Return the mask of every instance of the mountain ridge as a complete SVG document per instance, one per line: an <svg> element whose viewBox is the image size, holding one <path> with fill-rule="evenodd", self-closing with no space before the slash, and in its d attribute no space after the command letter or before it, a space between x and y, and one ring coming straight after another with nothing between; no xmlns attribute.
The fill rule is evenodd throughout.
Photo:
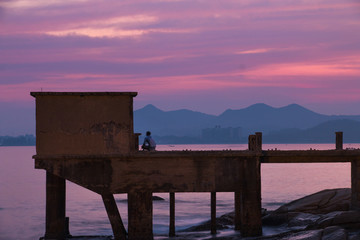
<svg viewBox="0 0 360 240"><path fill-rule="evenodd" d="M265 135L286 129L296 129L300 131L312 128L322 123L333 120L344 119L360 121L360 115L328 115L317 113L302 106L297 104L291 104L280 107L273 107L263 103L257 103L241 109L228 109L218 115L212 115L185 109L166 111L161 110L153 105L147 105L143 108L134 111L134 120L135 132L145 133L148 129L158 136L189 137L197 138L201 136L203 129L216 127L227 128L241 128L243 137L256 132L261 132Z"/></svg>

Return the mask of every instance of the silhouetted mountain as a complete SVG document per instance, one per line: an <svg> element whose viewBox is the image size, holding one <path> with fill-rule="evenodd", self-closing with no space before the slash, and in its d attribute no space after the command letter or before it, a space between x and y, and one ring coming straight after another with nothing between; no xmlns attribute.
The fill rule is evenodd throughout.
<svg viewBox="0 0 360 240"><path fill-rule="evenodd" d="M303 130L299 129L285 129L269 133L263 137L263 142L286 143L305 143L309 142L324 143L335 143L335 132L342 131L343 133L343 138L344 142L353 143L360 143L360 122L358 121L346 119L338 119L336 120L331 120L320 124L314 127Z"/></svg>
<svg viewBox="0 0 360 240"><path fill-rule="evenodd" d="M265 104L256 104L247 108L238 110L228 110L219 116L219 124L224 127L231 126L241 126L247 134L257 131L260 131L266 133L270 131L278 130L286 128L298 128L302 129L310 127L330 119L328 116L316 113L296 104L292 104L281 108L274 108Z"/></svg>
<svg viewBox="0 0 360 240"><path fill-rule="evenodd" d="M201 133L202 129L218 126L224 128L231 127L236 128L240 127L242 134L241 141L246 141L248 135L259 131L263 132L264 137L264 141L281 142L321 142L323 141L334 142L334 131L344 131L344 141L360 141L355 137L357 120L360 120L360 116L329 115L325 115L314 112L296 104L292 104L284 107L275 108L265 104L264 103L255 104L243 109L234 110L229 109L218 116L206 114L184 109L172 111L163 111L152 105L148 105L141 109L134 111L134 126L135 132L139 132L143 134L148 130L152 131L154 135L161 137L163 143L167 138L176 139L181 139L182 143L186 143L187 137L191 137L191 142L197 141L202 142L201 137Z"/></svg>
<svg viewBox="0 0 360 240"><path fill-rule="evenodd" d="M184 109L172 111L163 111L150 104L139 110L134 111L134 127L135 131L143 134L148 130L160 136L170 135L179 136L195 136L199 135L202 128L213 126L216 116L193 111Z"/></svg>

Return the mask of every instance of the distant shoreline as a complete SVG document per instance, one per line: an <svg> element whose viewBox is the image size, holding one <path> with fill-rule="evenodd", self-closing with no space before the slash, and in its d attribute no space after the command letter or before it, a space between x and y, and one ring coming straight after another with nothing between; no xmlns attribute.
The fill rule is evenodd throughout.
<svg viewBox="0 0 360 240"><path fill-rule="evenodd" d="M172 137L170 138L155 136L158 145L165 145L198 144L206 145L219 144L247 144L248 142L244 140L244 141L233 142L229 141L229 142L214 141L212 142L208 141L204 141L200 139L188 137ZM19 136L0 136L0 147L17 146L36 146L36 137L33 135L21 135ZM288 141L269 141L263 140L263 144L335 144L335 141L295 141L294 139L290 140ZM344 144L360 144L360 142L344 141ZM142 142L140 139L140 143Z"/></svg>
<svg viewBox="0 0 360 240"><path fill-rule="evenodd" d="M35 146L36 144L36 138L34 135L26 134L27 135L13 136L0 136L0 147L3 146Z"/></svg>

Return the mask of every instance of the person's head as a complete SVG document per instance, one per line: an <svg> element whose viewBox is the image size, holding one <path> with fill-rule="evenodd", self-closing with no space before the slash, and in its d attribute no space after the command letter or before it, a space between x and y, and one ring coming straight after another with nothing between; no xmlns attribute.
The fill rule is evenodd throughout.
<svg viewBox="0 0 360 240"><path fill-rule="evenodd" d="M150 136L151 134L150 130L149 132L148 130L146 133L146 136Z"/></svg>

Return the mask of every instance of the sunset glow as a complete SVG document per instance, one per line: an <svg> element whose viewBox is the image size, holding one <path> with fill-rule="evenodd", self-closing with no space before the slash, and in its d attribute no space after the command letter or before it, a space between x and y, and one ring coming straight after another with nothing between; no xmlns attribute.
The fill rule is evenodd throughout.
<svg viewBox="0 0 360 240"><path fill-rule="evenodd" d="M29 95L29 91L139 91L134 103L136 109L151 103L164 110L174 110L182 107L218 115L227 108L240 108L260 102L275 106L282 106L292 103L297 103L318 112L329 114L360 114L360 108L353 108L360 103L360 30L360 3L353 1L325 0L313 1L226 1L164 1L160 0L142 1L105 1L79 0L68 2L55 0L43 1L12 0L0 2L0 94L0 102L9 104L16 103L28 104L34 100Z"/></svg>

